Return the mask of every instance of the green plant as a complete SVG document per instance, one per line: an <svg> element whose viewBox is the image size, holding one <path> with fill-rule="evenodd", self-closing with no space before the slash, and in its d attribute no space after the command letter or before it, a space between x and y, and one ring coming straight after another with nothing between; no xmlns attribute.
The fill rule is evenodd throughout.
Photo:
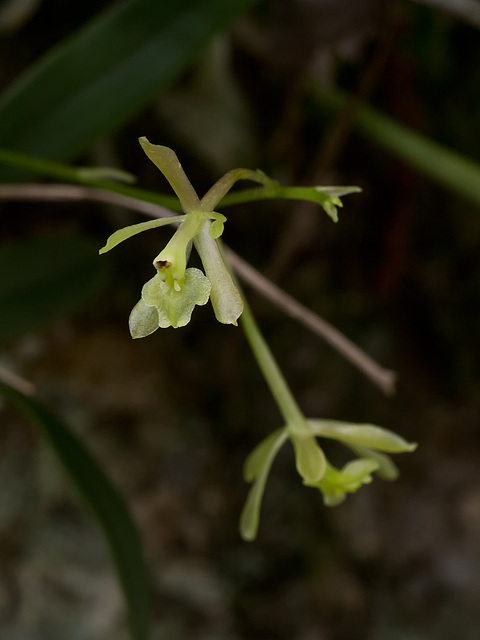
<svg viewBox="0 0 480 640"><path fill-rule="evenodd" d="M302 146L299 154L275 154L285 180L316 183L315 171L334 167L354 127L367 138L360 153L374 157L356 170L354 183L373 185L381 214L374 205L376 239L399 284L402 277L413 296L402 309L416 323L413 332L429 336L430 355L443 376L455 381L465 398L477 388L464 372L476 372L475 328L476 280L470 279L470 304L461 305L467 287L465 273L476 274L478 229L466 214L480 203L480 169L471 131L476 128L475 75L463 62L475 60L475 47L459 35L449 16L416 19L412 3L402 3L416 33L408 41L414 77L403 87L396 73L378 85L378 55L357 59L358 68L336 78L347 90L319 83L306 60L296 88L280 59L273 61L246 23L232 38L227 30L231 22L255 5L251 0L181 0L171 3L154 0L125 0L107 3L105 10L37 62L0 96L0 181L0 200L91 200L122 205L156 219L115 232L103 252L137 232L166 225L179 225L172 238L153 260L153 270L130 317L130 330L135 339L188 324L196 305L212 303L217 320L242 327L279 408L283 425L256 446L245 463L245 480L252 485L239 523L242 536L251 541L257 534L262 497L275 456L290 441L302 482L320 491L326 504L333 506L377 475L393 481L398 471L388 454L413 450L415 445L380 427L305 417L257 326L236 278L245 279L297 320L317 330L388 393L393 391L393 372L379 369L334 329L266 279L220 241L229 205L277 198L313 201L335 219L341 197L355 191L351 187L283 187L259 171L233 170L216 183L207 200L199 198L178 166L174 153L143 141L143 146L170 179L179 198L134 187L124 172L96 167L78 168L61 163L86 152L85 164L97 164L91 143L105 144L118 155L118 165L139 174L122 154L128 131L117 138L112 135L146 107L153 111L161 100L179 107L178 132L148 112L146 124L199 161L202 148L187 125L192 112L195 122L213 121L213 128L201 132L200 141L214 139L219 155L239 141L248 148L250 127L240 126L229 108L235 99L236 70L220 55L224 75L211 67L217 45L235 48L235 55L260 70L245 77L240 89L253 89L246 104L256 110L256 145L273 150L270 128L262 129L272 105L261 100L264 88L272 88L271 77L285 80L286 109L273 124L273 138L298 136ZM98 241L79 233L68 238L19 233L13 224L14 234L1 239L0 340L9 341L79 307L101 283L107 260L98 261ZM123 500L81 438L37 398L26 381L16 379L0 366L0 392L38 427L105 533L124 592L133 639L144 640L148 637L149 600L148 575L139 534ZM355 459L336 470L327 460L322 448L327 438L347 447ZM1 76L10 81L25 60L37 60L39 53L29 31L20 39L19 60ZM270 166L268 152L258 160L206 163L205 178L223 166ZM255 22L266 43L272 34L264 26L274 13L264 5L257 14L251 11L246 22ZM395 178L369 172L376 161L388 173L389 162L376 158L371 141L392 156ZM370 230L354 236L358 263L370 277L363 243L372 241ZM415 203L405 172L429 178L421 183L425 199ZM396 309L382 299L380 307L395 316L395 323L383 322L379 332L405 328ZM39 175L63 184L11 184ZM253 180L257 186L227 193L235 180ZM398 35L386 25L384 60ZM325 112L340 115L324 140ZM198 252L204 269L191 267L187 256L192 248ZM413 422L403 396L399 419ZM428 406L448 404L448 400L429 395ZM451 193L439 199L429 180ZM415 306L425 292L426 314ZM310 161L319 148L330 157ZM369 328L377 314L378 308L370 308ZM396 52L397 71L406 62ZM432 36L441 44L435 58ZM339 288L338 302L351 293ZM390 200L400 202L398 211L391 211ZM306 142L301 138L312 129L314 136ZM441 262L443 228L446 251ZM215 39L207 55L199 53ZM462 90L471 96L462 106ZM44 255L55 255L56 260L42 261ZM439 86L429 94L431 79ZM369 214L357 217L369 225ZM403 337L398 346L411 348ZM459 406L452 409L456 424ZM458 206L450 194L461 196Z"/></svg>
<svg viewBox="0 0 480 640"><path fill-rule="evenodd" d="M416 445L385 429L371 425L357 425L318 419L306 419L297 404L246 302L242 297L221 252L218 240L222 234L226 217L214 210L237 180L244 179L260 182L265 190L275 190L276 184L261 172L242 169L232 170L217 181L202 199L198 197L174 152L169 148L152 144L145 138L140 138L140 143L147 155L163 173L175 192L185 214L126 227L114 233L99 253L104 253L137 233L171 223L177 223L179 227L164 249L152 260L157 274L143 286L141 299L131 312L129 326L133 338L146 337L159 328L180 327L189 323L195 305L203 305L211 298L217 320L223 323L236 325L239 318L252 350L285 422L285 426L262 441L249 456L245 465L245 480L253 484L240 520L240 531L245 540L253 540L257 534L261 502L267 478L275 456L288 439L293 444L297 470L305 485L320 489L326 505L333 506L342 502L348 493L356 492L363 484L371 483L374 472L386 479L395 479L398 471L386 453L412 452ZM352 449L359 456L339 470L330 464L318 442L318 436L338 440ZM331 219L337 221L337 207L342 205L339 197L359 190L351 187L313 187L320 203ZM193 242L205 268L205 275L199 269L186 267Z"/></svg>

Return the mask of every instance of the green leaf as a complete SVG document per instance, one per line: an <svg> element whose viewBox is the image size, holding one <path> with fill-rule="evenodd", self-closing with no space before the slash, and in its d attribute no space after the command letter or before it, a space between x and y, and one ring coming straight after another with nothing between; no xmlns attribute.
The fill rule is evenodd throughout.
<svg viewBox="0 0 480 640"><path fill-rule="evenodd" d="M469 158L424 136L367 104L361 104L355 112L354 127L372 141L420 173L430 178L445 188L457 193L480 206L480 163ZM332 87L326 87L315 81L311 85L314 98L319 107L328 111L337 112L345 108L352 103L353 97L340 89Z"/></svg>
<svg viewBox="0 0 480 640"><path fill-rule="evenodd" d="M0 393L30 419L40 430L54 450L76 489L97 520L109 545L127 605L130 630L132 640L147 640L149 623L149 598L148 577L139 533L121 496L105 475L98 463L76 436L45 407L35 399L27 396L0 381Z"/></svg>
<svg viewBox="0 0 480 640"><path fill-rule="evenodd" d="M102 254L108 252L122 242L137 234L138 234L144 231L170 224L179 223L185 220L186 216L182 215L180 216L173 216L166 218L151 220L122 228L113 233L107 240L105 246L100 249L98 253Z"/></svg>
<svg viewBox="0 0 480 640"><path fill-rule="evenodd" d="M58 235L47 235L15 241L0 243L0 343L9 340L39 327L55 318L71 312L85 303L89 296L99 289L104 280L105 271L98 257L96 243L84 236L62 237Z"/></svg>
<svg viewBox="0 0 480 640"><path fill-rule="evenodd" d="M244 472L245 476L252 477L252 473L256 473L256 478L251 488L241 515L239 527L242 538L247 541L251 541L255 539L258 531L259 520L261 504L269 472L273 462L279 450L288 438L288 435L285 429L280 429L267 438L268 443L268 447L265 446L265 440L253 451L247 459Z"/></svg>
<svg viewBox="0 0 480 640"><path fill-rule="evenodd" d="M137 180L136 176L124 170L113 167L95 167L78 167L75 169L81 180L92 181L110 181L128 184L134 184Z"/></svg>
<svg viewBox="0 0 480 640"><path fill-rule="evenodd" d="M156 0L125 0L113 4L75 34L50 51L8 90L0 101L0 146L30 154L52 159L68 158L85 148L94 140L113 130L133 116L179 75L205 45L234 19L253 4L253 0L177 0L171 2Z"/></svg>

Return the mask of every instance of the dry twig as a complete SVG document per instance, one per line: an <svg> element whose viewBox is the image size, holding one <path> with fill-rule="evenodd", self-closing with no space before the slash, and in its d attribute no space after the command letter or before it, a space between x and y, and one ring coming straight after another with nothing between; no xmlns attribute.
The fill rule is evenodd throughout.
<svg viewBox="0 0 480 640"><path fill-rule="evenodd" d="M395 390L396 373L384 368L333 326L289 295L260 273L229 248L225 247L226 254L232 266L241 278L271 301L288 315L294 318L321 337L363 373L387 395L393 394ZM10 185L0 185L0 200L9 200L32 201L38 200L65 201L93 201L119 205L153 217L169 217L173 212L157 205L96 188L72 185L40 184L14 184Z"/></svg>

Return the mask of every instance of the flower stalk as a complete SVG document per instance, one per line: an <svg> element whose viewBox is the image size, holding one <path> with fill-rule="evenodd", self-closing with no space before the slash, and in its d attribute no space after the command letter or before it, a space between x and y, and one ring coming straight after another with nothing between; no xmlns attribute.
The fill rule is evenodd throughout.
<svg viewBox="0 0 480 640"><path fill-rule="evenodd" d="M338 207L343 206L339 197L358 189L350 187L283 188L259 170L237 169L230 171L217 181L201 200L196 193L173 151L169 148L151 144L145 137L139 141L145 152L167 179L179 199L184 215L131 226L115 232L99 252L104 253L137 233L175 222L180 224L170 240L153 261L157 274L143 286L141 299L131 312L129 324L132 337L137 338L148 336L159 328L186 326L190 320L194 307L211 301L217 320L223 323L236 325L239 319L253 353L283 418L284 426L264 439L247 458L244 470L245 481L253 483L239 522L243 539L253 540L257 534L262 499L270 469L276 456L288 439L293 445L296 468L305 485L321 490L325 504L331 506L341 503L347 495L372 481L372 474L377 473L385 479L394 479L398 471L387 454L413 451L416 446L392 432L373 425L358 425L331 420L307 419L302 412L232 275L222 253L219 240L227 218L214 210L238 179L247 179L261 184L265 193L314 200L336 223ZM318 438L335 439L359 456L338 470L329 463L319 443ZM187 266L191 245L196 248L205 271Z"/></svg>

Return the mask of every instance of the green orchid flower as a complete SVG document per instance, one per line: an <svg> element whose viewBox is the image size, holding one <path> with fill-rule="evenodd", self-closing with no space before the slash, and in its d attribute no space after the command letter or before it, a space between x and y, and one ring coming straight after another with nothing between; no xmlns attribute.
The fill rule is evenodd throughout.
<svg viewBox="0 0 480 640"><path fill-rule="evenodd" d="M231 170L216 182L201 200L184 171L174 151L167 147L150 143L144 136L139 141L147 157L158 167L170 184L179 199L184 215L145 222L120 229L110 236L100 253L105 253L133 235L169 224L179 225L171 239L153 261L157 274L143 287L141 299L131 312L129 324L132 336L136 338L149 335L157 329L170 326L177 328L189 323L194 306L205 304L209 296L217 319L220 323L237 325L244 308L242 297L227 268L217 241L223 233L226 216L215 211L216 207L238 180L250 180L262 185L264 195L308 199L318 203L333 219L337 220L337 207L342 205L339 197L359 190L354 187L338 187L282 188L260 170L238 169ZM205 271L186 269L192 243L197 250Z"/></svg>
<svg viewBox="0 0 480 640"><path fill-rule="evenodd" d="M234 169L218 180L201 200L183 170L175 153L167 147L152 144L145 138L140 138L140 143L146 154L165 176L178 197L184 214L134 225L119 230L110 236L100 253L108 251L135 234L169 224L176 224L177 228L169 241L152 262L157 273L142 287L141 298L130 314L129 325L132 338L147 337L159 328L186 326L196 305L205 305L210 298L217 319L223 323L236 325L239 318L249 343L286 424L263 440L247 458L244 470L245 480L252 484L240 520L240 532L245 540L253 540L257 535L262 500L270 470L279 451L289 439L293 447L296 468L304 484L320 491L325 504L331 506L340 504L348 494L371 482L375 473L388 481L398 477L398 470L388 454L414 451L416 447L391 431L372 425L359 425L331 420L306 419L300 410L270 350L226 266L218 240L222 235L226 218L215 210L218 204L241 202L245 192L226 195L237 180L246 179L260 184L261 188L251 189L246 199L279 198L308 200L319 204L334 221L338 221L338 208L342 206L341 196L360 191L355 187L282 187L258 170ZM339 469L330 464L319 442L321 438L334 439L349 448L357 457ZM205 272L187 266L192 246L196 248Z"/></svg>
<svg viewBox="0 0 480 640"><path fill-rule="evenodd" d="M409 443L392 431L373 425L362 425L330 420L306 420L309 429L297 430L288 425L272 433L259 444L246 459L244 470L244 479L252 485L240 519L240 533L245 540L254 540L257 534L262 500L269 472L276 456L284 444L290 439L293 445L297 470L305 485L318 489L322 493L324 504L328 506L336 506L345 500L347 494L356 492L360 487L371 482L373 472L387 480L394 480L397 474L395 465L386 453L412 452L417 447L416 443ZM337 469L326 460L324 452L317 441L317 436L336 440L354 450L359 457L347 463L341 470Z"/></svg>
<svg viewBox="0 0 480 640"><path fill-rule="evenodd" d="M341 471L328 464L323 478L318 482L308 486L317 487L322 493L325 506L336 506L342 503L345 499L347 493L355 493L362 485L372 483L372 473L378 470L378 463L372 460L366 459L356 459L346 464Z"/></svg>
<svg viewBox="0 0 480 640"><path fill-rule="evenodd" d="M200 200L184 171L175 153L167 147L152 144L144 136L139 141L146 154L165 176L178 197L185 215L178 216L132 225L117 231L110 236L100 253L105 253L127 239L141 232L177 222L178 228L163 250L152 261L157 273L143 288L141 299L131 312L129 323L132 338L146 337L157 329L171 326L175 328L187 325L195 306L205 304L210 297L217 319L222 323L236 325L243 310L242 298L224 262L217 240L222 235L226 217L213 210L237 180L250 179L267 186L274 183L261 172L244 169L232 170L220 179ZM196 248L205 270L205 275L198 269L186 268L192 243Z"/></svg>

